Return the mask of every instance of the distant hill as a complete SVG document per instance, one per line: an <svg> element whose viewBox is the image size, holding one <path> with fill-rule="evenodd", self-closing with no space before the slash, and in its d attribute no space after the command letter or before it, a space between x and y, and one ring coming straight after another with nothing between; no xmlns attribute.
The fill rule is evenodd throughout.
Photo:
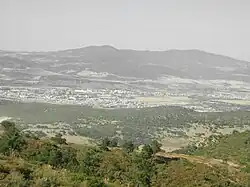
<svg viewBox="0 0 250 187"><path fill-rule="evenodd" d="M250 63L228 57L197 50L180 50L158 51L141 51L118 49L111 46L91 46L82 48L50 52L0 52L0 73L6 68L13 67L11 68L26 67L39 69L55 73L70 74L77 76L83 71L89 71L97 73L106 72L110 75L124 77L134 77L142 79L156 79L163 76L175 76L184 78L199 79L221 79L250 81Z"/></svg>

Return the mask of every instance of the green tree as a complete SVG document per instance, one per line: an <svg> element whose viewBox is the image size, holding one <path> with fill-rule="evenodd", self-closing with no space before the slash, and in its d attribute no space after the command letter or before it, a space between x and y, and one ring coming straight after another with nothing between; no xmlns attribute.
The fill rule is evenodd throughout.
<svg viewBox="0 0 250 187"><path fill-rule="evenodd" d="M113 138L110 142L110 147L118 147L118 139L117 138Z"/></svg>
<svg viewBox="0 0 250 187"><path fill-rule="evenodd" d="M93 175L97 175L99 173L99 169L101 161L101 156L100 151L94 148L90 148L85 154L83 158L81 158L80 165L80 171L88 175L88 176Z"/></svg>
<svg viewBox="0 0 250 187"><path fill-rule="evenodd" d="M7 121L3 121L1 124L4 129L4 132L1 138L0 139L0 152L5 154L9 154L12 152L19 152L23 149L26 144L26 142L22 135L20 133L18 129L16 128L14 123Z"/></svg>
<svg viewBox="0 0 250 187"><path fill-rule="evenodd" d="M130 153L131 151L132 153L135 148L135 146L132 141L125 141L122 146L122 149L126 152Z"/></svg>
<svg viewBox="0 0 250 187"><path fill-rule="evenodd" d="M56 134L55 137L52 137L51 140L58 144L65 144L66 146L67 142L65 138L62 138L62 134L58 133L60 134Z"/></svg>
<svg viewBox="0 0 250 187"><path fill-rule="evenodd" d="M90 178L87 182L87 186L92 187L109 187L104 183L105 182L95 177Z"/></svg>
<svg viewBox="0 0 250 187"><path fill-rule="evenodd" d="M105 137L102 141L102 146L105 147L109 147L111 142L109 138L107 137Z"/></svg>
<svg viewBox="0 0 250 187"><path fill-rule="evenodd" d="M153 154L154 154L160 151L161 149L162 144L155 140L153 140L151 144L152 150L153 150Z"/></svg>
<svg viewBox="0 0 250 187"><path fill-rule="evenodd" d="M12 134L16 132L17 131L18 131L15 125L15 123L8 121L2 121L1 125L4 129L4 132L7 134L8 133Z"/></svg>
<svg viewBox="0 0 250 187"><path fill-rule="evenodd" d="M79 163L77 159L77 150L73 149L75 148L69 147L64 147L63 149L62 147L61 154L62 152L61 162L62 164L60 165L64 168L68 168L75 171L75 170L79 169Z"/></svg>
<svg viewBox="0 0 250 187"><path fill-rule="evenodd" d="M152 154L153 154L153 150L151 146L147 144L145 145L144 145L140 154L144 159L148 159L151 158Z"/></svg>
<svg viewBox="0 0 250 187"><path fill-rule="evenodd" d="M107 137L105 137L102 141L100 145L100 148L103 150L108 151L109 150L108 147L110 146L111 142L109 138Z"/></svg>
<svg viewBox="0 0 250 187"><path fill-rule="evenodd" d="M150 187L151 185L151 179L153 174L154 168L154 163L153 159L149 158L146 158L144 154L143 156L140 154L135 154L133 157L133 163L132 180L137 186L141 186ZM149 150L147 149L151 146L145 146L148 147L144 150ZM148 153L146 154L148 154L147 156L150 154Z"/></svg>
<svg viewBox="0 0 250 187"><path fill-rule="evenodd" d="M50 151L49 150L48 164L49 164L55 167L61 167L64 163L62 161L62 156L63 158L62 152L58 149L54 149Z"/></svg>

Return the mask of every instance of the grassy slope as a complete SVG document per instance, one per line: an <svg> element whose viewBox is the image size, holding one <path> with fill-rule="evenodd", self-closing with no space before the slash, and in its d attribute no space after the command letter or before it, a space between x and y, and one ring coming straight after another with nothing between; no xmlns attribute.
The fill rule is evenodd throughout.
<svg viewBox="0 0 250 187"><path fill-rule="evenodd" d="M246 131L241 133L237 132L228 135L211 137L207 140L206 145L200 147L196 150L192 151L190 151L191 154L198 155L220 159L221 159L234 162L245 166L250 164L250 131Z"/></svg>

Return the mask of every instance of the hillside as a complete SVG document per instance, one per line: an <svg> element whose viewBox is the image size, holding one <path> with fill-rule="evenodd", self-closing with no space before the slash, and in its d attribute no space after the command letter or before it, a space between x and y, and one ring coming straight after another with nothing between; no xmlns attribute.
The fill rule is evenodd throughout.
<svg viewBox="0 0 250 187"><path fill-rule="evenodd" d="M142 51L117 49L110 46L92 46L83 48L49 52L16 52L0 51L0 99L22 102L36 102L40 103L80 105L88 106L96 108L138 108L153 107L165 105L172 106L179 106L203 112L220 112L250 109L250 98L249 94L250 88L250 63L228 57L197 50Z"/></svg>
<svg viewBox="0 0 250 187"><path fill-rule="evenodd" d="M111 186L115 187L130 186L168 186L173 187L177 186L192 187L198 186L215 187L220 186L241 187L247 185L247 181L249 174L235 170L229 172L228 168L222 165L219 167L214 165L210 166L204 163L191 162L187 159L175 160L177 159L165 159L154 154L160 151L160 144L153 140L151 144L145 144L142 149L137 149L133 143L128 141L121 145L117 145L114 140L104 139L97 147L91 147L69 144L59 135L49 139L41 140L34 136L30 135L28 136L21 133L16 129L14 124L6 121L1 123L5 131L1 136L0 141L0 182L1 186L45 186L63 186L67 187L72 186Z"/></svg>
<svg viewBox="0 0 250 187"><path fill-rule="evenodd" d="M35 76L39 75L46 76L46 71L48 76L63 77L67 79L67 76L84 76L90 72L100 73L105 72L109 74L104 76L108 79L113 77L117 79L122 79L123 76L127 79L133 77L139 79L156 79L163 76L172 76L193 79L220 79L231 80L250 81L248 73L250 70L250 63L219 55L197 50L180 50L158 51L146 51L124 50L120 50L110 46L91 46L89 47L51 52L22 52L7 52L1 51L0 56L0 70L5 74L9 76L3 68L18 68L21 73L31 76ZM25 68L30 68L37 71L26 71Z"/></svg>
<svg viewBox="0 0 250 187"><path fill-rule="evenodd" d="M224 160L225 163L234 163L242 166L241 169L248 172L250 171L250 154L249 156L250 150L250 131L241 132L235 131L232 134L216 136L211 136L207 138L205 142L201 143L200 146L191 146L175 152L198 156L204 156L208 158L213 158L217 159Z"/></svg>
<svg viewBox="0 0 250 187"><path fill-rule="evenodd" d="M234 129L243 130L249 129L250 115L249 111L222 112L218 113L214 112L202 113L180 107L168 106L155 107L151 108L129 109L97 109L83 106L69 105L59 105L32 103L10 103L0 104L0 115L10 117L17 123L17 127L27 132L33 132L40 136L50 136L56 133L61 133L72 140L73 137L78 143L78 139L82 141L82 137L87 137L97 141L104 137L116 138L120 141L127 139L132 140L138 144L150 142L151 139L156 139L162 142L167 148L169 145L168 138L175 140L181 139L186 143L193 141L198 141L212 134L225 134L232 132ZM177 143L174 148L179 148L182 144Z"/></svg>

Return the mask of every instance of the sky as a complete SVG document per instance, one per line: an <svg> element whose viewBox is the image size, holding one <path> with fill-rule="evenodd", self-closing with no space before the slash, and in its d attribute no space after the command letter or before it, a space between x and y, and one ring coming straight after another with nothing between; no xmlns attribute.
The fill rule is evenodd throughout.
<svg viewBox="0 0 250 187"><path fill-rule="evenodd" d="M111 45L119 49L152 50L187 49L197 49L220 54L244 60L250 61L250 0L0 0L0 50L46 51L76 48L93 45Z"/></svg>

